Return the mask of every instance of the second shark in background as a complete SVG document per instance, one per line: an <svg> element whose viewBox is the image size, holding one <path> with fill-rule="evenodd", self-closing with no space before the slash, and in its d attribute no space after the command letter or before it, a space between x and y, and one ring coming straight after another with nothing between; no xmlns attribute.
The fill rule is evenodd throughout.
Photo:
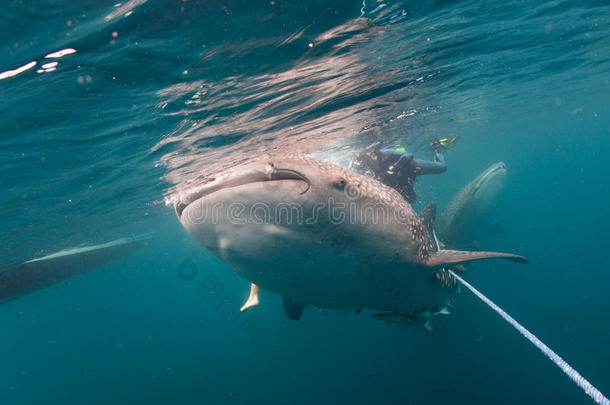
<svg viewBox="0 0 610 405"><path fill-rule="evenodd" d="M505 231L493 218L493 208L498 204L506 185L507 170L504 162L499 162L490 166L454 195L438 216L435 228L441 242L446 246L453 249L479 249L484 238L494 233L504 233Z"/></svg>

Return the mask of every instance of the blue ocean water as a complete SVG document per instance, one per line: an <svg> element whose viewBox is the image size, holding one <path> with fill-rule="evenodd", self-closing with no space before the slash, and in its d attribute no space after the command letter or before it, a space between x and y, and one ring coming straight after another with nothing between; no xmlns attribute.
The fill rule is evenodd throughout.
<svg viewBox="0 0 610 405"><path fill-rule="evenodd" d="M610 124L610 5L603 1L438 1L434 2L129 0L125 2L40 0L6 2L0 24L0 263L3 268L61 250L147 233L157 235L146 246L83 274L0 305L0 404L160 403L401 403L587 404L592 401L539 352L466 290L458 294L452 314L437 323L434 338L420 331L387 326L369 317L308 307L299 322L285 319L280 296L263 292L251 318L235 318L221 303L247 297L248 284L192 239L176 219L171 203L175 190L193 177L265 153L303 152L337 156L377 141L390 145L399 142L421 157L432 157L427 143L436 137L459 135L458 145L446 152L448 172L417 179L418 209L431 200L442 206L460 187L492 163L503 160L509 169L506 190L494 213L506 231L492 237L484 248L516 252L530 257L530 266L492 262L473 265L465 277L541 338L604 393L610 393L609 274L606 267L609 132Z"/></svg>

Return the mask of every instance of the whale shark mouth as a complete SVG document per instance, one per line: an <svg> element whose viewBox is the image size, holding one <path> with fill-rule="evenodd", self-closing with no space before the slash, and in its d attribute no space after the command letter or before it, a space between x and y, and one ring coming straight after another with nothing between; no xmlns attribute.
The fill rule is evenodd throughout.
<svg viewBox="0 0 610 405"><path fill-rule="evenodd" d="M183 211L192 203L202 198L224 189L233 188L249 184L276 181L301 181L306 183L307 188L299 194L305 194L311 188L311 181L303 174L296 170L275 168L271 163L265 172L259 171L253 171L242 174L217 181L214 179L210 181L201 188L199 188L183 196L176 202L174 206L176 214L180 220Z"/></svg>
<svg viewBox="0 0 610 405"><path fill-rule="evenodd" d="M474 190L475 194L480 188L497 174L504 172L506 172L506 165L501 162L496 164L485 173L477 183L475 188Z"/></svg>

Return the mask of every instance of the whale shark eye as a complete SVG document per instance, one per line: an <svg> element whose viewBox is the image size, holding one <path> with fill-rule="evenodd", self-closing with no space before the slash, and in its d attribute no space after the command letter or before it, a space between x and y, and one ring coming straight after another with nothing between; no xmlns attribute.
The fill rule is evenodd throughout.
<svg viewBox="0 0 610 405"><path fill-rule="evenodd" d="M269 161L265 166L264 170L267 175L270 176L275 172L276 168L275 169L275 164L271 161Z"/></svg>
<svg viewBox="0 0 610 405"><path fill-rule="evenodd" d="M346 180L342 178L341 178L337 180L336 180L333 185L336 188L340 190L343 190L347 184Z"/></svg>

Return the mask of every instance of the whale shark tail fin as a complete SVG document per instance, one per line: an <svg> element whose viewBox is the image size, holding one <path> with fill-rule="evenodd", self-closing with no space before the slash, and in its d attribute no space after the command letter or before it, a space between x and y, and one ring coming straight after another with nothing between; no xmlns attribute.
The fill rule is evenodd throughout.
<svg viewBox="0 0 610 405"><path fill-rule="evenodd" d="M430 254L430 255L425 265L429 267L437 267L449 264L459 264L479 260L494 258L502 258L521 263L529 263L528 259L522 256L500 252L470 251L446 250L440 250Z"/></svg>

